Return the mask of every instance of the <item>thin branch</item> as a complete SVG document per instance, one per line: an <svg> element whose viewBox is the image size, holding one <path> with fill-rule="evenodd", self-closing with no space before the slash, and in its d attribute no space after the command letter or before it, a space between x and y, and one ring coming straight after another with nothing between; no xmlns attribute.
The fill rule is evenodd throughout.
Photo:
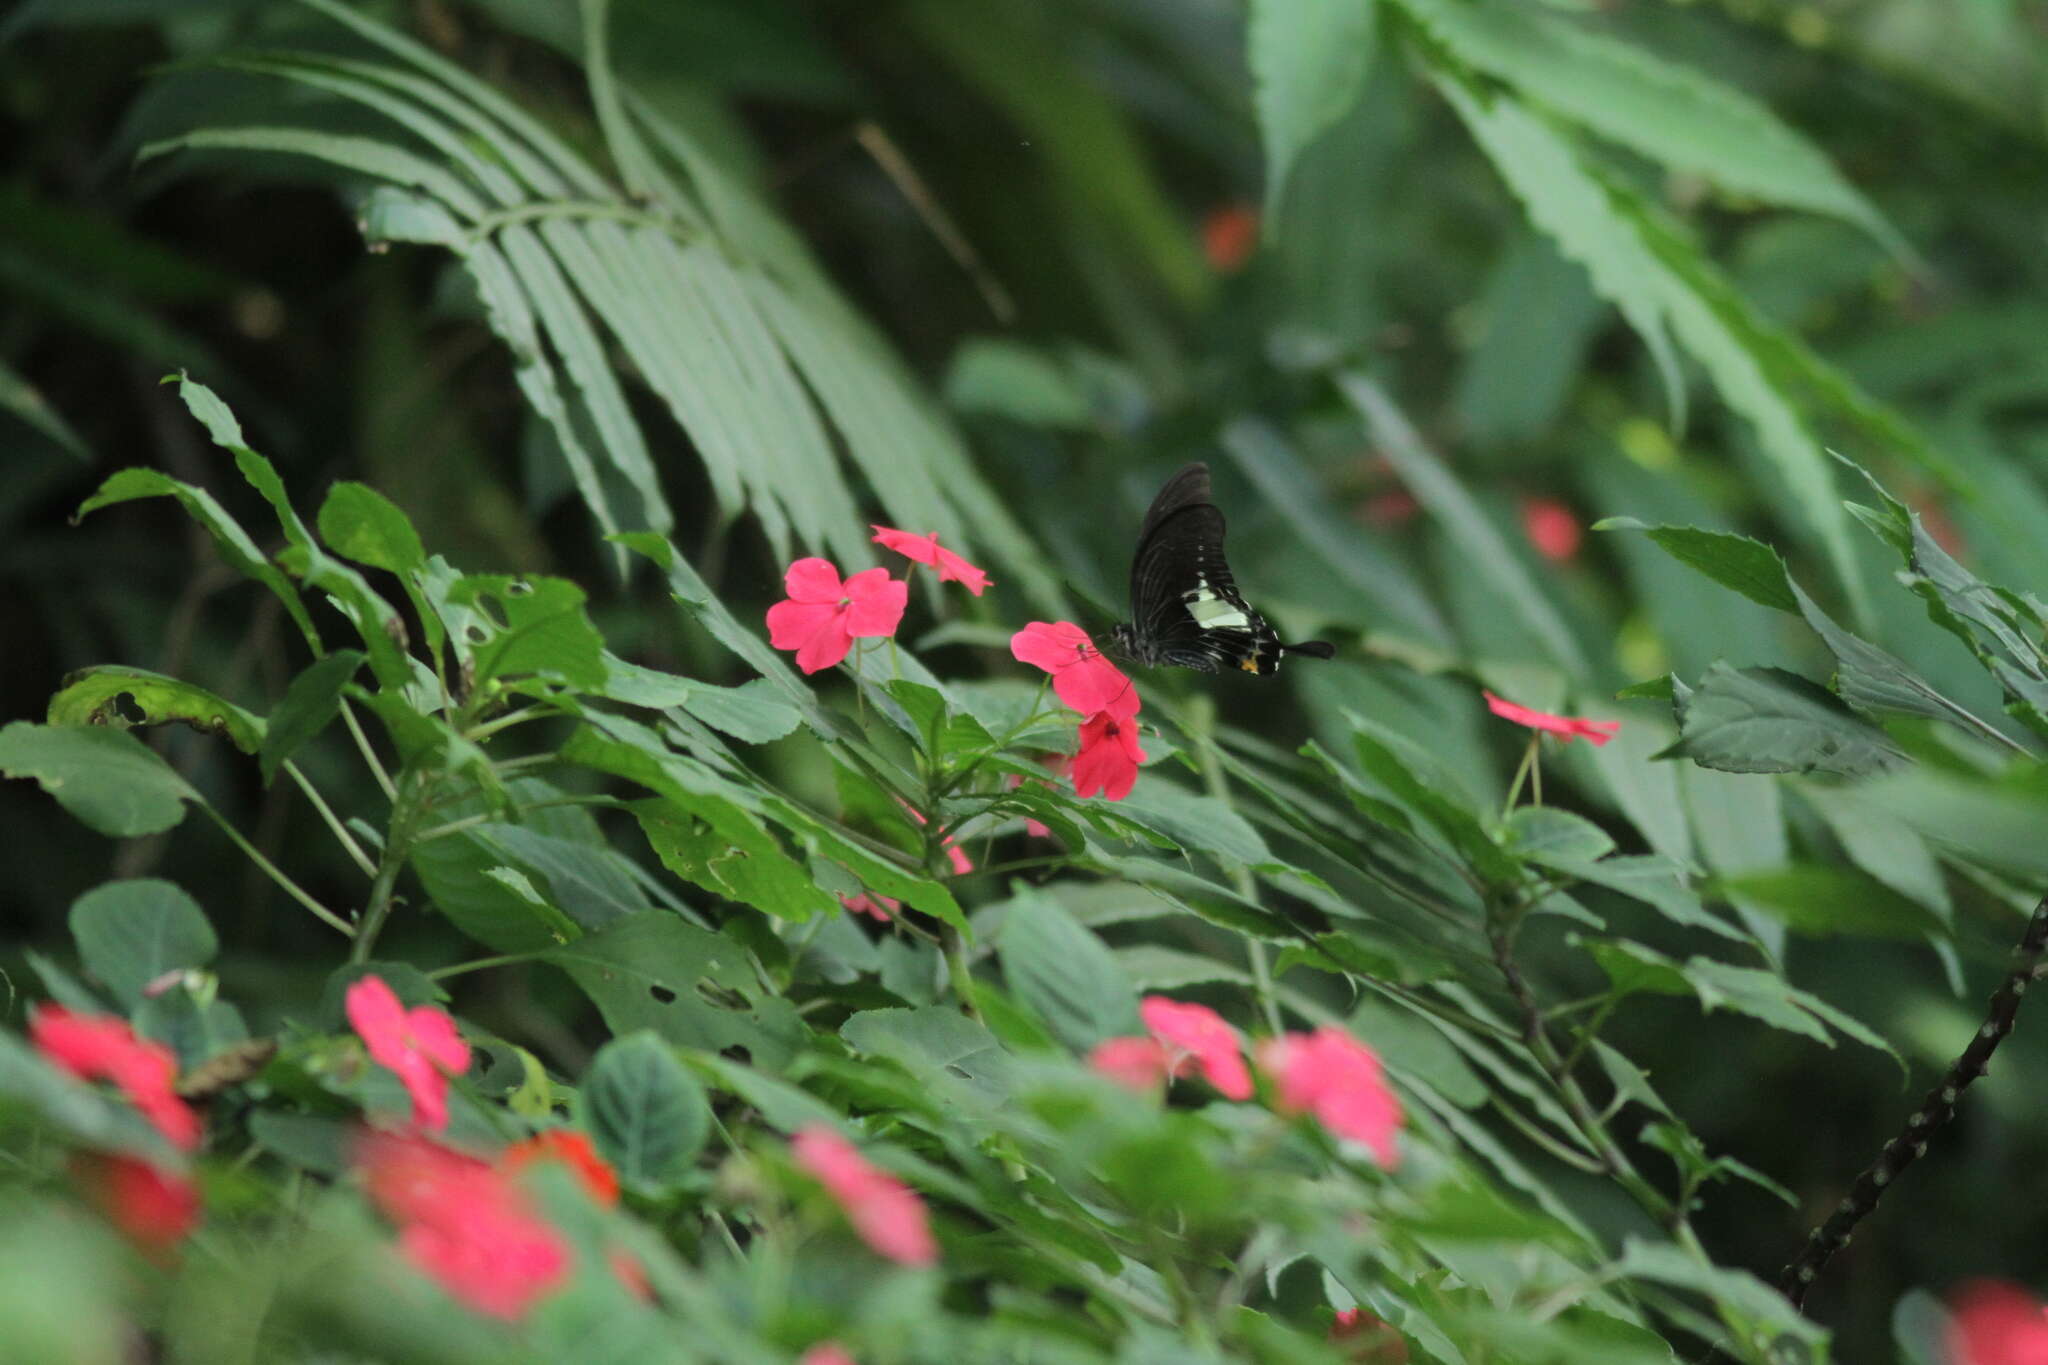
<svg viewBox="0 0 2048 1365"><path fill-rule="evenodd" d="M1800 1254L1779 1274L1778 1287L1795 1307L1802 1307L1807 1292L1832 1256L1848 1243L1857 1223L1874 1211L1885 1189L1916 1159L1925 1154L1930 1138L1952 1119L1962 1092L1984 1073L1993 1052L2012 1030L2021 999L2030 984L2048 974L2048 964L2041 959L2048 948L2048 895L2037 904L2019 944L2014 948L2014 965L1991 998L1986 1019L1941 1080L1912 1111L1903 1129L1887 1143L1875 1160L1858 1175L1849 1192L1821 1226L1813 1230Z"/></svg>

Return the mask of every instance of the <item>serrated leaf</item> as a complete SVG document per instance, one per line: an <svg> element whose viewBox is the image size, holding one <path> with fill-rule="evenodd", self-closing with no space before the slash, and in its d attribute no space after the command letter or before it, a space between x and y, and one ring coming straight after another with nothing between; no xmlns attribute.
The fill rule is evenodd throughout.
<svg viewBox="0 0 2048 1365"><path fill-rule="evenodd" d="M1008 1101L1013 1090L1012 1061L989 1031L947 1006L928 1006L915 1009L870 1010L852 1015L840 1029L840 1036L858 1051L896 1061L937 1092L971 1108L991 1108Z"/></svg>
<svg viewBox="0 0 2048 1365"><path fill-rule="evenodd" d="M218 951L218 939L199 905L176 884L155 878L106 882L74 900L69 913L69 927L87 973L108 987L124 1005L132 1009L144 999L144 988L172 970L205 966Z"/></svg>
<svg viewBox="0 0 2048 1365"><path fill-rule="evenodd" d="M1783 558L1774 548L1746 536L1689 526L1649 525L1629 517L1610 517L1595 524L1594 530L1631 530L1645 532L1653 542L1676 559L1721 584L1762 605L1789 613L1799 610Z"/></svg>
<svg viewBox="0 0 2048 1365"><path fill-rule="evenodd" d="M1781 669L1737 669L1718 662L1709 669L1685 707L1679 740L1658 757L1688 757L1704 766L1730 772L1830 773L1842 776L1862 776L1894 769L1905 761L1904 755L1878 730L1856 716L1828 691Z"/></svg>
<svg viewBox="0 0 2048 1365"><path fill-rule="evenodd" d="M102 834L128 839L171 829L183 819L185 801L200 802L200 795L157 755L128 732L100 727L46 726L18 720L0 730L0 775L34 779L75 817Z"/></svg>
<svg viewBox="0 0 2048 1365"><path fill-rule="evenodd" d="M115 666L97 666L72 674L50 702L46 718L53 725L79 726L102 725L124 730L131 724L158 724L182 720L204 732L225 736L245 752L254 752L265 737L265 721L202 687L149 671ZM122 713L122 700L143 713L139 720L132 721Z"/></svg>
<svg viewBox="0 0 2048 1365"><path fill-rule="evenodd" d="M701 1150L709 1134L712 1115L702 1084L676 1059L669 1045L650 1031L639 1031L614 1039L598 1051L582 1081L580 1098L593 1138L601 1154L616 1168L623 1183L643 1193L657 1194L671 1185Z"/></svg>

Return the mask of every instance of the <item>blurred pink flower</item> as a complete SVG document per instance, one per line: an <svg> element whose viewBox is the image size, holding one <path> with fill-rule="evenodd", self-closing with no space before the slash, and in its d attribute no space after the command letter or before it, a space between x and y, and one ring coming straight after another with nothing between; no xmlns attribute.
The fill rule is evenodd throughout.
<svg viewBox="0 0 2048 1365"><path fill-rule="evenodd" d="M935 1263L939 1251L930 1230L925 1208L919 1196L890 1174L872 1165L853 1144L823 1125L810 1125L798 1131L791 1140L792 1154L798 1166L818 1180L843 1211L858 1234L876 1253L904 1265L923 1266Z"/></svg>
<svg viewBox="0 0 2048 1365"><path fill-rule="evenodd" d="M1489 709L1497 716L1523 726L1560 735L1565 742L1581 736L1597 747L1608 743L1620 729L1619 721L1599 721L1553 715L1507 701L1488 691L1482 691Z"/></svg>
<svg viewBox="0 0 2048 1365"><path fill-rule="evenodd" d="M1226 1098L1242 1101L1252 1097L1253 1087L1237 1031L1214 1011L1198 1003L1180 1002L1164 996L1148 996L1141 1001L1140 1014L1150 1034L1165 1048L1173 1075L1184 1071L1186 1058L1192 1058L1211 1085Z"/></svg>
<svg viewBox="0 0 2048 1365"><path fill-rule="evenodd" d="M799 1361L797 1365L855 1365L854 1358L836 1342L828 1341L816 1344L807 1349Z"/></svg>
<svg viewBox="0 0 2048 1365"><path fill-rule="evenodd" d="M1134 785L1140 764L1146 756L1140 745L1137 725L1133 718L1118 719L1105 710L1084 721L1079 730L1080 746L1071 767L1077 797L1087 798L1099 791L1106 800L1118 801L1128 796Z"/></svg>
<svg viewBox="0 0 2048 1365"><path fill-rule="evenodd" d="M110 1080L173 1146L188 1151L199 1145L203 1127L196 1112L174 1092L178 1062L169 1047L137 1036L127 1021L112 1015L74 1013L56 1004L36 1004L30 1015L29 1034L34 1045L51 1063L83 1080Z"/></svg>
<svg viewBox="0 0 2048 1365"><path fill-rule="evenodd" d="M992 581L985 571L971 564L959 555L938 545L938 532L922 535L875 525L873 541L904 555L915 562L936 568L940 581L959 581L972 595L979 596Z"/></svg>
<svg viewBox="0 0 2048 1365"><path fill-rule="evenodd" d="M1545 558L1560 563L1573 559L1581 547L1583 532L1579 519L1565 503L1555 498L1533 496L1522 499L1521 513L1524 532L1533 547Z"/></svg>
<svg viewBox="0 0 2048 1365"><path fill-rule="evenodd" d="M522 1190L506 1172L419 1135L372 1131L361 1138L355 1156L371 1200L397 1228L400 1251L454 1297L478 1313L515 1320L568 1275L570 1250L560 1234L533 1211Z"/></svg>
<svg viewBox="0 0 2048 1365"><path fill-rule="evenodd" d="M842 907L851 912L865 914L886 923L901 909L901 902L897 899L868 892L863 892L854 896L841 896Z"/></svg>
<svg viewBox="0 0 2048 1365"><path fill-rule="evenodd" d="M1091 1050L1087 1063L1091 1069L1122 1086L1140 1092L1155 1092L1163 1086L1172 1073L1166 1048L1156 1039L1149 1037L1118 1037L1103 1040ZM1192 1064L1191 1059L1182 1057L1180 1071L1185 1072Z"/></svg>
<svg viewBox="0 0 2048 1365"><path fill-rule="evenodd" d="M183 1240L199 1220L201 1200L191 1180L131 1156L75 1153L69 1164L79 1186L125 1236L143 1250L162 1256Z"/></svg>
<svg viewBox="0 0 2048 1365"><path fill-rule="evenodd" d="M839 663L848 653L854 638L885 638L893 635L907 606L908 584L891 578L886 568L867 569L841 581L838 568L824 558L808 557L793 562L785 573L787 599L770 606L766 618L772 647L796 651L795 661L802 672L811 674Z"/></svg>
<svg viewBox="0 0 2048 1365"><path fill-rule="evenodd" d="M1213 208L1204 216L1201 227L1201 238L1204 255L1212 268L1220 274L1233 274L1242 269L1257 249L1260 231L1260 216L1256 208L1246 202L1233 202Z"/></svg>
<svg viewBox="0 0 2048 1365"><path fill-rule="evenodd" d="M1294 1033L1263 1041L1259 1048L1259 1064L1276 1082L1276 1106L1284 1113L1311 1112L1332 1134L1368 1147L1381 1167L1392 1170L1399 1162L1395 1139L1403 1117L1399 1099L1387 1085L1377 1054L1342 1029L1326 1026L1308 1034Z"/></svg>
<svg viewBox="0 0 2048 1365"><path fill-rule="evenodd" d="M1946 1343L1946 1365L2048 1365L2048 1308L2021 1287L2000 1281L1978 1280L1966 1284L1952 1297Z"/></svg>
<svg viewBox="0 0 2048 1365"><path fill-rule="evenodd" d="M1032 622L1012 635L1011 647L1014 658L1052 674L1054 692L1064 704L1086 717L1106 712L1122 720L1135 715L1140 708L1140 698L1131 679L1101 654L1085 631L1070 622Z"/></svg>
<svg viewBox="0 0 2048 1365"><path fill-rule="evenodd" d="M345 996L346 1017L365 1043L371 1059L397 1073L413 1102L415 1123L428 1130L439 1131L447 1125L447 1076L464 1073L470 1063L470 1052L449 1015L434 1006L424 1005L406 1010L390 987L379 977L368 974L350 985Z"/></svg>

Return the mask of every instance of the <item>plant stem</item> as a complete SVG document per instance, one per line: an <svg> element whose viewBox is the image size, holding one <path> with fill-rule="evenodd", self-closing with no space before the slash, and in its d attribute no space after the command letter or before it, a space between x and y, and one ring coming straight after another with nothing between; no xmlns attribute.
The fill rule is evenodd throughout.
<svg viewBox="0 0 2048 1365"><path fill-rule="evenodd" d="M395 885L416 840L417 826L425 811L431 784L414 772L402 774L402 784L395 801L380 861L356 934L350 957L352 964L368 961L392 907Z"/></svg>
<svg viewBox="0 0 2048 1365"><path fill-rule="evenodd" d="M354 929L342 918L322 905L266 857L230 822L209 804L201 801L201 807L245 854L286 893L320 919L345 935L353 935Z"/></svg>
<svg viewBox="0 0 2048 1365"><path fill-rule="evenodd" d="M316 788L294 762L288 760L282 765L285 771L301 789L357 866L368 876L375 877L376 865L364 852L358 842L348 831Z"/></svg>
<svg viewBox="0 0 2048 1365"><path fill-rule="evenodd" d="M376 754L345 696L339 706L341 716L363 756L377 784L387 799L396 799L396 786Z"/></svg>
<svg viewBox="0 0 2048 1365"><path fill-rule="evenodd" d="M426 977L436 981L481 970L539 960L545 957L553 949L542 949L491 956L455 964L427 972Z"/></svg>
<svg viewBox="0 0 2048 1365"><path fill-rule="evenodd" d="M1532 733L1530 741L1514 775L1503 806L1501 819L1505 821L1512 813L1524 783L1538 763L1538 749L1541 734ZM1540 775L1537 779L1539 793L1537 803L1540 804Z"/></svg>
<svg viewBox="0 0 2048 1365"><path fill-rule="evenodd" d="M1914 1108L1903 1129L1886 1144L1875 1160L1858 1175L1849 1192L1822 1225L1812 1231L1800 1253L1779 1275L1778 1288L1796 1308L1803 1305L1808 1290L1832 1256L1848 1243L1857 1223L1874 1211L1884 1191L1901 1172L1927 1150L1929 1139L1952 1119L1962 1092L1984 1073L1994 1051L2013 1028L2021 999L2030 985L2048 974L2042 955L2048 948L2048 895L2037 904L2013 953L2015 962L1991 999L1986 1019L1939 1082Z"/></svg>
<svg viewBox="0 0 2048 1365"><path fill-rule="evenodd" d="M953 989L967 1015L979 1023L982 1019L969 967L966 961L961 934L954 926L947 925L942 928L941 943Z"/></svg>

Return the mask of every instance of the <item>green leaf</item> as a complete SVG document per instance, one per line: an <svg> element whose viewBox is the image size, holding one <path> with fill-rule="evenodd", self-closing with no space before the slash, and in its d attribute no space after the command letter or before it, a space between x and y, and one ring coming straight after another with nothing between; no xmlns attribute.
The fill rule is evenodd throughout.
<svg viewBox="0 0 2048 1365"><path fill-rule="evenodd" d="M1812 936L1847 934L1914 939L1944 932L1943 922L1925 907L1873 877L1852 869L1802 864L1771 871L1751 872L1720 879L1719 889L1781 919L1792 931Z"/></svg>
<svg viewBox="0 0 2048 1365"><path fill-rule="evenodd" d="M1903 244L1869 201L1843 178L1824 152L1743 91L1657 57L1646 45L1606 37L1523 4L1494 0L1399 0L1400 4L1463 61L1510 83L1542 104L1681 173L1699 174L1734 194L1833 216L1863 228L1892 250L1903 251Z"/></svg>
<svg viewBox="0 0 2048 1365"><path fill-rule="evenodd" d="M942 386L949 406L960 412L1003 417L1033 427L1052 430L1084 430L1092 423L1093 413L1088 394L1059 363L1039 349L1013 339L998 337L971 337L955 349Z"/></svg>
<svg viewBox="0 0 2048 1365"><path fill-rule="evenodd" d="M1137 994L1119 962L1103 942L1055 901L1022 889L1009 904L998 946L1006 980L1013 994L1046 1021L1063 1043L1082 1052L1107 1037L1140 1033Z"/></svg>
<svg viewBox="0 0 2048 1365"><path fill-rule="evenodd" d="M1648 525L1630 517L1609 517L1595 524L1593 530L1634 530L1646 532L1650 539L1674 558L1719 583L1764 606L1791 613L1799 609L1783 558L1774 548L1746 536L1685 526Z"/></svg>
<svg viewBox="0 0 2048 1365"><path fill-rule="evenodd" d="M852 1015L840 1029L841 1038L859 1051L898 1062L941 1097L972 1109L991 1109L1008 1101L1014 1092L1011 1060L988 1030L949 1007L929 1006L916 1009L871 1010Z"/></svg>
<svg viewBox="0 0 2048 1365"><path fill-rule="evenodd" d="M128 732L100 727L45 726L17 720L0 729L0 775L34 779L75 817L102 834L127 839L171 829L183 819L185 801L201 802L200 795L157 755Z"/></svg>
<svg viewBox="0 0 2048 1365"><path fill-rule="evenodd" d="M260 747L260 766L265 784L272 782L278 769L302 746L317 736L338 715L343 691L366 660L365 653L343 649L326 656L295 676L269 719Z"/></svg>
<svg viewBox="0 0 2048 1365"><path fill-rule="evenodd" d="M159 724L179 720L207 733L225 736L245 752L254 752L265 737L264 720L197 685L144 670L114 666L95 666L70 675L61 691L51 698L46 719L52 725L128 727L132 724ZM141 719L132 722L123 712L123 703L142 712Z"/></svg>
<svg viewBox="0 0 2048 1365"><path fill-rule="evenodd" d="M693 682L682 705L694 717L722 733L750 744L765 744L786 737L803 722L800 711L779 697L773 684L764 679L756 679L734 688Z"/></svg>
<svg viewBox="0 0 2048 1365"><path fill-rule="evenodd" d="M1229 865L1251 866L1271 861L1272 855L1258 832L1228 804L1213 797L1192 793L1149 774L1123 801L1112 804L1108 813L1161 835L1183 850L1209 853Z"/></svg>
<svg viewBox="0 0 2048 1365"><path fill-rule="evenodd" d="M338 555L405 577L424 568L427 555L417 533L398 506L376 490L360 482L336 482L321 505L316 522L321 539Z"/></svg>
<svg viewBox="0 0 2048 1365"><path fill-rule="evenodd" d="M1270 230L1276 227L1288 175L1301 151L1340 119L1358 99L1376 49L1376 0L1251 0L1246 41L1266 159L1265 210Z"/></svg>
<svg viewBox="0 0 2048 1365"><path fill-rule="evenodd" d="M1793 589L1801 614L1837 659L1836 685L1844 700L1865 710L1899 712L1959 723L1980 733L1998 733L1992 725L1940 693L1897 657L1839 626L1795 583Z"/></svg>
<svg viewBox="0 0 2048 1365"><path fill-rule="evenodd" d="M533 674L556 679L585 691L602 688L606 678L603 641L584 612L585 592L566 579L538 576L523 578L493 575L466 575L448 587L446 597L451 604L472 609L490 628L484 640L471 640L477 682Z"/></svg>
<svg viewBox="0 0 2048 1365"><path fill-rule="evenodd" d="M1614 840L1603 830L1584 818L1554 807L1536 806L1519 806L1507 817L1506 828L1511 852L1538 858L1549 856L1585 862L1590 862L1603 858L1615 848Z"/></svg>
<svg viewBox="0 0 2048 1365"><path fill-rule="evenodd" d="M702 1083L677 1060L670 1046L650 1031L639 1031L612 1040L598 1051L582 1081L580 1099L592 1136L601 1154L617 1169L623 1182L641 1193L656 1194L670 1186L691 1164L709 1136L712 1114Z"/></svg>
<svg viewBox="0 0 2048 1365"><path fill-rule="evenodd" d="M1862 776L1889 770L1904 762L1904 755L1878 730L1857 717L1829 692L1784 670L1755 668L1737 670L1722 662L1711 666L1683 710L1679 740L1657 757L1688 757L1705 767L1742 773L1789 772Z"/></svg>
<svg viewBox="0 0 2048 1365"><path fill-rule="evenodd" d="M201 967L212 960L219 947L214 931L198 904L176 884L152 878L107 882L74 900L69 913L69 927L87 973L108 987L131 1010L144 999L143 988L172 970Z"/></svg>
<svg viewBox="0 0 2048 1365"><path fill-rule="evenodd" d="M775 1071L788 1061L804 1031L793 1010L777 998L746 1010L721 1008L699 992L707 984L747 998L761 990L743 947L732 940L688 924L671 912L651 910L628 917L571 943L546 951L540 958L564 969L597 1006L614 1036L649 1028L671 1043L712 1052L738 1047L756 1064Z"/></svg>
<svg viewBox="0 0 2048 1365"><path fill-rule="evenodd" d="M182 1158L134 1107L58 1070L17 1034L0 1031L0 1116L23 1109L82 1147L139 1156L169 1170L177 1170Z"/></svg>

